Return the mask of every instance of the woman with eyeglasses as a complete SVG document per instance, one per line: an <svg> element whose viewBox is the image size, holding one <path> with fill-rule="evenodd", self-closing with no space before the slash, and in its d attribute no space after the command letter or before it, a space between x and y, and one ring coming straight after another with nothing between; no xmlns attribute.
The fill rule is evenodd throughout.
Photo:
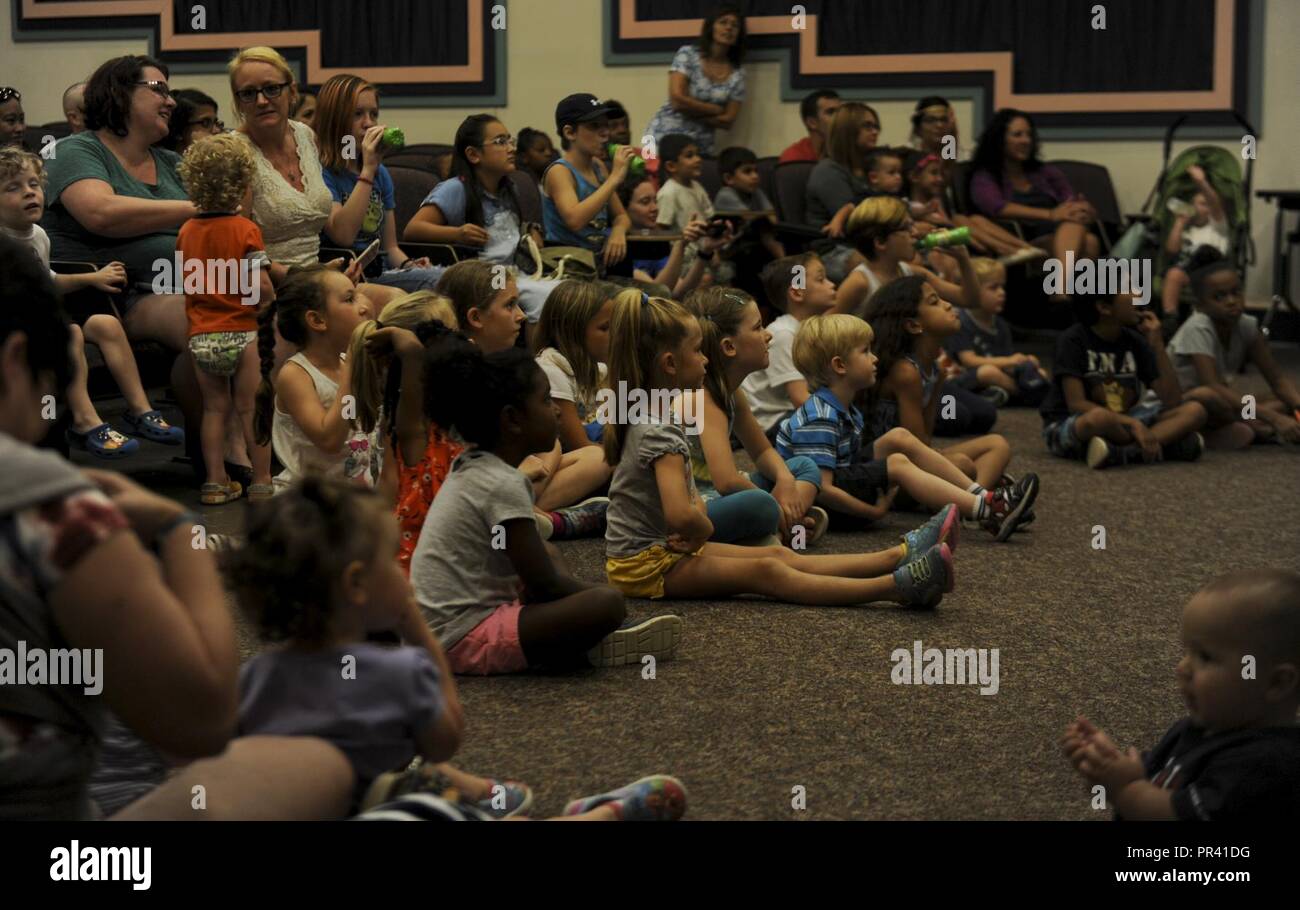
<svg viewBox="0 0 1300 910"><path fill-rule="evenodd" d="M378 238L382 252L365 274L372 282L410 292L434 288L442 271L433 269L428 259L410 257L398 246L395 210L395 189L391 174L381 162L388 148L381 142L385 127L379 121L378 88L356 75L344 74L332 77L320 87L314 125L325 181L334 202L324 232L332 243L361 253Z"/></svg>
<svg viewBox="0 0 1300 910"><path fill-rule="evenodd" d="M0 147L10 146L26 149L24 139L26 124L21 93L15 88L4 86L0 88Z"/></svg>
<svg viewBox="0 0 1300 910"><path fill-rule="evenodd" d="M866 104L850 101L843 103L832 119L825 155L811 171L806 193L805 221L839 242L830 251L821 253L828 277L838 284L858 265L864 261L860 254L844 241L845 224L852 209L872 191L867 179L866 154L876 146L880 132L880 120L875 110Z"/></svg>
<svg viewBox="0 0 1300 910"><path fill-rule="evenodd" d="M171 117L169 134L158 144L182 156L189 146L200 139L225 132L225 124L219 119L217 102L205 93L194 89L181 89L173 92L172 97L177 101L177 106Z"/></svg>
<svg viewBox="0 0 1300 910"><path fill-rule="evenodd" d="M125 264L128 286L115 300L129 338L154 340L179 353L187 349L188 326L182 294L155 293L156 263L173 261L178 228L197 213L177 176L178 154L156 145L169 134L177 103L169 91L167 66L146 56L123 56L105 62L92 74L85 87L86 130L59 141L57 154L48 160L47 209L43 224L50 238L52 259L92 262L100 266L116 260Z"/></svg>

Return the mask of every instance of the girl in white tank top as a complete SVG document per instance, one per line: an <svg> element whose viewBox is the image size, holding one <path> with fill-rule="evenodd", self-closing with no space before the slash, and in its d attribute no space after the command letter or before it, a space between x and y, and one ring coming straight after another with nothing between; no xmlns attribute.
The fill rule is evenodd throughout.
<svg viewBox="0 0 1300 910"><path fill-rule="evenodd" d="M255 425L260 441L268 439L285 470L274 479L277 493L308 474L338 477L373 486L380 470L376 434L365 434L354 426L355 400L351 393L351 368L343 358L354 328L369 316L365 303L348 278L335 270L313 266L291 274L277 291L277 297L259 316L259 349L263 380L258 392ZM285 361L272 382L276 330L299 350Z"/></svg>

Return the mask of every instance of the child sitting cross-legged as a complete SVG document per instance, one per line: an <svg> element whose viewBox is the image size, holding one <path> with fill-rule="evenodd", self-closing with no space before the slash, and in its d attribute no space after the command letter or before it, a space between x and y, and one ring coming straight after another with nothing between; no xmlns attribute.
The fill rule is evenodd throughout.
<svg viewBox="0 0 1300 910"><path fill-rule="evenodd" d="M912 533L901 545L870 554L805 555L781 546L746 547L709 541L715 529L695 485L683 417L675 416L669 399L701 388L708 360L701 353L703 337L698 319L679 303L662 298L620 296L616 301L611 328L609 382L623 400L619 418L606 423L605 440L606 458L615 465L606 535L606 572L611 584L630 597L702 599L752 594L807 605L848 605L887 600L914 607L934 607L954 585L950 536L957 521L949 509Z"/></svg>
<svg viewBox="0 0 1300 910"><path fill-rule="evenodd" d="M1009 324L1000 316L1006 301L1006 271L1003 265L988 257L975 257L971 264L980 283L980 304L978 308L958 311L962 329L946 341L944 348L965 370L954 379L954 384L983 395L999 407L1011 403L1038 407L1049 390L1048 380L1037 358L1014 350Z"/></svg>
<svg viewBox="0 0 1300 910"><path fill-rule="evenodd" d="M1296 721L1300 703L1300 574L1285 569L1245 569L1216 579L1196 593L1182 611L1182 638L1185 652L1175 669L1178 686L1188 714L1172 726L1152 751L1140 755L1135 747L1122 751L1108 735L1082 716L1067 727L1060 746L1077 772L1091 784L1102 786L1118 820L1291 821L1300 815L1300 728ZM1245 673L1248 657L1255 673Z"/></svg>
<svg viewBox="0 0 1300 910"><path fill-rule="evenodd" d="M1005 541L1023 520L1038 492L1037 476L1028 473L1019 485L990 491L965 476L957 466L902 427L893 428L876 439L869 448L863 444L864 417L851 402L875 383L877 358L871 351L873 335L869 324L846 313L809 317L800 327L794 346L794 364L805 374L813 395L781 425L776 448L783 458L804 454L818 466L822 484L816 501L830 512L832 529L857 529L885 517L899 488L924 507L940 509L945 522L959 514L978 521L1000 541Z"/></svg>
<svg viewBox="0 0 1300 910"><path fill-rule="evenodd" d="M1075 295L1076 324L1059 337L1054 359L1052 389L1040 408L1044 440L1051 454L1084 461L1095 470L1136 460L1151 462L1166 459L1193 461L1201 456L1205 444L1198 430L1206 424L1207 411L1199 401L1184 401L1179 382L1164 345L1159 318L1149 310L1136 311L1131 293L1111 295Z"/></svg>

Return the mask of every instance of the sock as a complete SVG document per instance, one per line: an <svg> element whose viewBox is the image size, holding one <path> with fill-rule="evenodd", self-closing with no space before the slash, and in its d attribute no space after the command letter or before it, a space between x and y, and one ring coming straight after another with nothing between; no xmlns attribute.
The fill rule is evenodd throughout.
<svg viewBox="0 0 1300 910"><path fill-rule="evenodd" d="M978 493L975 507L970 517L977 520L985 520L991 516L991 495L986 491Z"/></svg>
<svg viewBox="0 0 1300 910"><path fill-rule="evenodd" d="M973 482L967 487L967 491L982 497L988 491L982 485L977 482Z"/></svg>

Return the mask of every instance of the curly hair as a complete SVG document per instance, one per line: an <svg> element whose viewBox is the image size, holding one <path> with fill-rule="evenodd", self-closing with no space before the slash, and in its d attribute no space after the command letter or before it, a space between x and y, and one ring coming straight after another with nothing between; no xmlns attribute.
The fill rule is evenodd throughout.
<svg viewBox="0 0 1300 910"><path fill-rule="evenodd" d="M43 186L47 183L48 177L40 156L24 149L12 146L0 147L0 181L7 181L19 175L27 168L31 168Z"/></svg>
<svg viewBox="0 0 1300 910"><path fill-rule="evenodd" d="M981 135L967 172L968 184L978 172L985 171L1001 184L1005 168L1006 133L1012 121L1018 118L1023 119L1029 124L1032 144L1029 157L1023 164L1025 173L1037 171L1043 166L1040 156L1039 134L1033 120L1027 113L1016 109L1006 108L997 111Z"/></svg>
<svg viewBox="0 0 1300 910"><path fill-rule="evenodd" d="M189 198L201 212L233 212L237 209L253 179L255 164L248 142L235 133L224 133L200 139L186 150L178 167L178 173Z"/></svg>
<svg viewBox="0 0 1300 910"><path fill-rule="evenodd" d="M313 645L326 642L339 604L341 577L349 565L390 556L376 552L379 523L387 509L374 490L340 480L310 476L266 502L251 504L247 517L245 545L222 553L221 566L239 605L265 641Z"/></svg>
<svg viewBox="0 0 1300 910"><path fill-rule="evenodd" d="M127 137L133 95L144 69L151 67L161 71L165 79L170 77L168 66L153 58L143 55L129 55L111 59L100 65L88 80L84 91L85 123L87 130L107 129L116 136Z"/></svg>
<svg viewBox="0 0 1300 910"><path fill-rule="evenodd" d="M485 450L493 450L500 441L500 415L507 406L523 411L527 397L543 373L541 368L527 351L513 347L485 355L480 348L454 333L448 332L426 356L424 379L424 410L427 418L441 428L453 428L466 440Z"/></svg>
<svg viewBox="0 0 1300 910"><path fill-rule="evenodd" d="M867 302L865 318L873 331L875 341L874 352L878 358L877 375L880 379L867 393L868 406L873 409L879 399L879 390L895 364L912 352L917 336L908 332L905 323L918 318L927 280L923 275L910 275L891 281L875 292Z"/></svg>

